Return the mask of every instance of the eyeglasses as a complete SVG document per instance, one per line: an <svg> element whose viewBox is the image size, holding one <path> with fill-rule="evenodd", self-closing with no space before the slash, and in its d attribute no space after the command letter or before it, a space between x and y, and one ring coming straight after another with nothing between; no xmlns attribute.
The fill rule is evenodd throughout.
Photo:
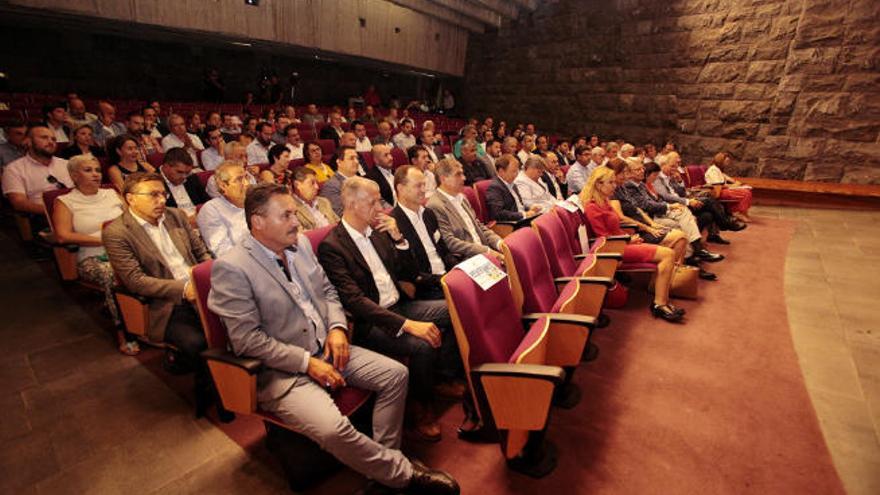
<svg viewBox="0 0 880 495"><path fill-rule="evenodd" d="M52 175L51 174L47 176L47 181L54 186L59 189L66 189L67 187L66 185L62 183L56 178Z"/></svg>
<svg viewBox="0 0 880 495"><path fill-rule="evenodd" d="M163 199L167 200L171 195L166 191L153 191L151 192L142 192L138 193L134 192L128 194L149 196L152 200L157 201L155 200Z"/></svg>

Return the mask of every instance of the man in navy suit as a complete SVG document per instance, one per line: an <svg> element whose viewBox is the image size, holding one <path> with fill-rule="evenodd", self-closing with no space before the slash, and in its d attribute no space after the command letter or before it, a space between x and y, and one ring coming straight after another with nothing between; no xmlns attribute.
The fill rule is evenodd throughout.
<svg viewBox="0 0 880 495"><path fill-rule="evenodd" d="M490 219L501 221L517 221L537 215L541 210L540 205L534 205L530 208L526 209L514 182L519 172L519 161L512 154L506 154L496 160L497 175L486 190L486 202Z"/></svg>

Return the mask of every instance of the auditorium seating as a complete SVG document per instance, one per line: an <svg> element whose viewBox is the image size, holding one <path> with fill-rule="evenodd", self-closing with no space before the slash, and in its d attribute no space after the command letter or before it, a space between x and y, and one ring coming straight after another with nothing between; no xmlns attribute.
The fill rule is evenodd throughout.
<svg viewBox="0 0 880 495"><path fill-rule="evenodd" d="M576 254L572 252L568 233L560 216L560 211L567 211L559 206L547 213L542 215L533 222L532 226L538 234L548 258L553 277L562 277L596 275L606 277L613 277L616 271L618 263L622 258L618 253L604 253Z"/></svg>
<svg viewBox="0 0 880 495"><path fill-rule="evenodd" d="M486 201L486 192L492 180L488 179L476 182L473 186L476 193L476 198L479 204L479 208L482 218L480 219L497 234L503 238L515 230L520 228L529 226L535 217L524 218L523 220L515 221L498 220L489 218L487 202Z"/></svg>
<svg viewBox="0 0 880 495"><path fill-rule="evenodd" d="M565 377L563 367L578 363L589 333L585 320L578 320L565 315L522 315L507 281L501 281L484 291L464 272L455 267L441 279L479 422L479 428L486 436L497 430L502 452L510 469L535 477L540 477L550 473L556 466L556 449L544 440L552 404L557 388L563 384ZM522 331L524 323L528 331Z"/></svg>

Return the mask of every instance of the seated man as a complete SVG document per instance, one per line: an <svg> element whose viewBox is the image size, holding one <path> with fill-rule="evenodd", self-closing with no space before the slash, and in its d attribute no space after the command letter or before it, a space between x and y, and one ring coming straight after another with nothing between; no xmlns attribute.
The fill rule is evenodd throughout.
<svg viewBox="0 0 880 495"><path fill-rule="evenodd" d="M14 121L6 123L3 128L6 142L0 143L0 174L6 166L17 159L22 157L27 153L26 136L28 129L26 125L20 121Z"/></svg>
<svg viewBox="0 0 880 495"><path fill-rule="evenodd" d="M548 191L558 200L564 200L567 196L567 183L565 175L559 166L559 154L552 152L547 152L544 157L545 170L541 178L543 182L547 187Z"/></svg>
<svg viewBox="0 0 880 495"><path fill-rule="evenodd" d="M356 150L358 153L365 152L372 152L372 144L366 133L366 126L362 121L356 120L351 123L351 127L356 137Z"/></svg>
<svg viewBox="0 0 880 495"><path fill-rule="evenodd" d="M285 144L290 152L290 156L291 160L303 159L304 145L298 129L295 125L291 124L284 129L285 140Z"/></svg>
<svg viewBox="0 0 880 495"><path fill-rule="evenodd" d="M238 355L262 360L257 399L261 408L272 413L356 471L391 488L406 488L409 493L458 493L457 483L446 473L429 469L420 463L409 461L400 451L402 422L407 382L407 369L397 361L349 343L345 316L336 291L319 265L307 238L299 235L292 196L286 186L266 183L248 190L245 207L250 234L213 266L208 307L220 316L227 329L232 350ZM348 385L376 392L372 415L373 439L363 435L339 411L328 392Z"/></svg>
<svg viewBox="0 0 880 495"><path fill-rule="evenodd" d="M43 106L43 114L45 118L44 124L53 132L56 138L56 143L62 143L66 144L72 141L71 128L67 125L68 117L66 107L64 102L58 102L49 104Z"/></svg>
<svg viewBox="0 0 880 495"><path fill-rule="evenodd" d="M439 186L436 192L428 201L426 206L435 214L441 238L448 248L450 252L464 259L483 253L487 253L502 261L504 257L500 254L502 238L478 220L468 201L461 192L464 188L464 175L461 164L453 158L444 158L438 162L435 172L439 181Z"/></svg>
<svg viewBox="0 0 880 495"><path fill-rule="evenodd" d="M398 228L408 242L423 282L417 286L417 297L425 299L444 299L442 288L439 283L440 277L459 262L460 258L450 253L438 230L437 218L433 212L423 206L426 194L426 175L418 166L406 165L397 169L395 173L395 187L397 191L398 203L391 213L397 222ZM415 150L418 146L409 149ZM423 149L421 154L426 155Z"/></svg>
<svg viewBox="0 0 880 495"><path fill-rule="evenodd" d="M252 141L246 146L247 156L247 165L257 165L269 163L269 159L268 155L269 149L273 146L272 137L274 133L274 128L272 124L267 122L259 122L256 127L256 139Z"/></svg>
<svg viewBox="0 0 880 495"><path fill-rule="evenodd" d="M159 170L165 182L168 193L167 206L181 209L190 217L194 217L196 212L196 206L206 202L210 199L196 175L192 174L193 164L190 154L180 147L168 149L163 158L163 163Z"/></svg>
<svg viewBox="0 0 880 495"><path fill-rule="evenodd" d="M336 157L337 171L328 181L323 184L320 192L320 196L325 198L329 201L336 216L341 215L343 210L341 195L342 188L345 181L350 178L356 177L359 164L358 159L358 155L354 148L343 146L338 148Z"/></svg>
<svg viewBox="0 0 880 495"><path fill-rule="evenodd" d="M248 233L243 211L246 187L249 185L244 167L240 162L228 161L222 163L216 170L214 176L221 196L207 201L197 214L197 224L202 237L210 250L218 257L230 250L234 246Z"/></svg>
<svg viewBox="0 0 880 495"><path fill-rule="evenodd" d="M430 160L429 155L424 145L416 145L407 149L407 156L411 165L416 167L423 173L425 181L425 198L430 198L434 193L437 187L435 174L429 168Z"/></svg>
<svg viewBox="0 0 880 495"><path fill-rule="evenodd" d="M92 123L93 129L93 137L94 141L97 146L104 146L114 137L122 135L127 132L124 124L115 120L116 114L115 106L103 100L98 103L98 118Z"/></svg>
<svg viewBox="0 0 880 495"><path fill-rule="evenodd" d="M345 181L342 192L344 209L341 222L327 236L318 249L320 263L338 292L343 305L354 317L355 340L366 347L386 355L409 358L413 435L425 441L438 441L442 434L433 409L435 374L452 378L457 360L454 336L447 332L451 325L445 301L411 299L400 284L401 280L416 282L417 273L409 244L397 228L395 219L382 212L378 186L368 179L353 177Z"/></svg>
<svg viewBox="0 0 880 495"><path fill-rule="evenodd" d="M207 126L205 130L206 137L209 147L202 152L201 157L202 167L207 171L216 170L220 164L226 160L225 156L225 151L226 143L219 128L211 126Z"/></svg>
<svg viewBox="0 0 880 495"><path fill-rule="evenodd" d="M319 134L319 138L323 140L332 140L336 146L339 146L339 139L345 131L342 128L342 117L340 113L334 111L329 114L329 125L322 128Z"/></svg>
<svg viewBox="0 0 880 495"><path fill-rule="evenodd" d="M378 133L375 137L371 138L371 141L374 146L377 144L382 144L393 145L392 139L392 135L393 127L388 121L384 120L377 124L377 131Z"/></svg>
<svg viewBox="0 0 880 495"><path fill-rule="evenodd" d="M526 162L514 181L514 186L519 193L525 208L531 208L537 204L542 212L551 210L557 198L549 192L548 187L541 179L545 173L545 159L539 156L533 155L526 160Z"/></svg>
<svg viewBox="0 0 880 495"><path fill-rule="evenodd" d="M372 151L374 163L374 167L368 171L364 177L374 181L379 187L383 208L388 209L392 208L396 202L396 193L393 186L394 177L393 170L393 157L391 153L391 146L383 144L375 144Z"/></svg>
<svg viewBox="0 0 880 495"><path fill-rule="evenodd" d="M169 128L170 132L161 141L161 146L166 152L174 148L181 148L189 154L190 158L190 162L193 167L198 166L198 161L197 152L205 149L200 138L195 134L187 132L186 123L183 117L179 115L173 114L168 119Z"/></svg>
<svg viewBox="0 0 880 495"><path fill-rule="evenodd" d="M295 212L302 230L306 231L332 224L338 223L339 218L333 210L331 203L327 198L318 196L319 188L315 171L305 167L298 167L293 171L292 184L292 191L296 207Z"/></svg>
<svg viewBox="0 0 880 495"><path fill-rule="evenodd" d="M195 389L197 414L203 414L213 398L211 383L207 368L200 354L207 346L199 317L192 304L195 300L195 292L190 279L192 266L211 258L210 253L199 235L190 225L184 212L166 205L167 192L164 179L156 173L137 172L127 176L123 189L123 196L129 208L103 230L102 240L114 272L123 286L133 293L150 298L148 336L151 341L172 344L178 351L166 352L165 366L176 371L196 370Z"/></svg>
<svg viewBox="0 0 880 495"><path fill-rule="evenodd" d="M337 148L344 146L354 148L357 150L357 138L354 132L344 132L340 138ZM357 156L359 164L357 175L362 177L366 175L368 167L366 162L359 152L358 152Z"/></svg>
<svg viewBox="0 0 880 495"><path fill-rule="evenodd" d="M592 155L590 149L586 146L578 146L575 150L575 161L570 167L566 176L566 180L570 194L578 194L586 185L592 172L597 165L590 159ZM596 153L604 153L604 150L598 147Z"/></svg>
<svg viewBox="0 0 880 495"><path fill-rule="evenodd" d="M491 179L494 175L490 169L490 165L478 157L477 149L478 150L476 142L472 140L468 140L460 145L461 158L461 162L465 176L465 185L469 186L482 180ZM497 159L495 162L496 174L497 172Z"/></svg>
<svg viewBox="0 0 880 495"><path fill-rule="evenodd" d="M539 214L542 206L535 204L526 208L517 186L514 182L519 173L519 163L514 155L503 155L496 162L497 175L493 180L486 191L486 203L488 210L488 218L492 220L509 221L518 221Z"/></svg>
<svg viewBox="0 0 880 495"><path fill-rule="evenodd" d="M405 119L402 124L400 132L393 136L392 140L395 147L405 151L411 147L416 145L416 138L413 133L414 127L413 121L409 119Z"/></svg>

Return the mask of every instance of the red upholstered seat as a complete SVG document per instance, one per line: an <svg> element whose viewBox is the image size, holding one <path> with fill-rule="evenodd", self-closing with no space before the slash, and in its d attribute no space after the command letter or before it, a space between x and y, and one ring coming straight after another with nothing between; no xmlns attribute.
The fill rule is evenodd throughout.
<svg viewBox="0 0 880 495"><path fill-rule="evenodd" d="M393 168L395 169L401 166L408 164L409 162L405 151L395 146L391 148L391 152L393 160Z"/></svg>
<svg viewBox="0 0 880 495"><path fill-rule="evenodd" d="M322 155L331 155L335 154L336 146L335 140L327 139L320 139L317 141L320 146L322 150Z"/></svg>
<svg viewBox="0 0 880 495"><path fill-rule="evenodd" d="M484 212L481 204L478 199L476 190L474 188L465 186L462 191L462 193L468 201L476 216L482 223L486 223L485 213Z"/></svg>
<svg viewBox="0 0 880 495"><path fill-rule="evenodd" d="M197 173L197 177L203 189L207 187L210 177L214 175L215 171L205 171Z"/></svg>
<svg viewBox="0 0 880 495"><path fill-rule="evenodd" d="M308 239L311 245L313 251L316 252L320 243L324 240L329 233L337 224L333 224L306 231L305 230L304 234Z"/></svg>
<svg viewBox="0 0 880 495"><path fill-rule="evenodd" d="M686 165L684 178L687 187L699 187L705 185L705 172L708 168L699 164Z"/></svg>
<svg viewBox="0 0 880 495"><path fill-rule="evenodd" d="M538 234L543 246L554 277L580 276L595 275L609 277L613 276L617 268L619 256L591 253L577 256L571 249L570 236L563 222L562 213L568 213L564 208L556 207L548 213L541 216L531 224Z"/></svg>

